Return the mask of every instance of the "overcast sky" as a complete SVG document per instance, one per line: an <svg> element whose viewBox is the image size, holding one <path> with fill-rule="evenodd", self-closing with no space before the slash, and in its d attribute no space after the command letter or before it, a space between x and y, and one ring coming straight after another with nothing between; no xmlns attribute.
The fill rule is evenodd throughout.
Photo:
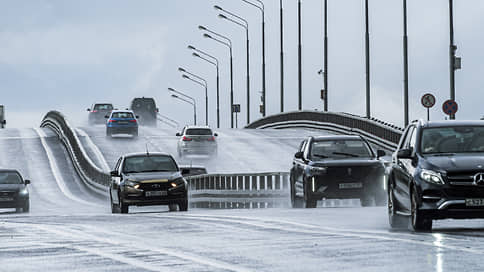
<svg viewBox="0 0 484 272"><path fill-rule="evenodd" d="M219 58L221 75L221 123L224 128L230 126L229 99L229 54L227 48L203 37L197 26L202 24L232 38L234 46L235 103L243 105L238 124L246 124L245 33L242 28L218 18L213 6L217 4L244 17L249 21L251 62L251 120L260 118L258 111L261 87L261 35L260 12L240 0L153 0L131 1L126 0L82 1L49 0L13 1L1 0L0 5L0 72L1 104L5 105L9 127L38 126L41 118L49 110L55 109L64 112L72 121L81 124L87 117L86 109L94 102L111 102L120 108L127 107L132 98L142 96L155 98L161 113L179 121L182 125L192 121L192 106L169 97L167 88L172 87L195 97L197 101L199 121L204 121L204 92L201 87L181 78L176 68L180 66L207 79L209 85L210 125L216 125L215 96L215 67L192 56L186 45L191 44ZM431 91L437 98L437 104L431 111L431 119L444 119L440 106L449 96L449 68L448 64L449 28L447 0L409 0L410 119L425 118L426 112L420 104L420 96ZM364 8L364 0L329 0L329 110L365 115ZM403 126L402 4L400 0L370 0L371 76L372 116ZM482 47L484 40L484 0L455 0L455 38L458 48L457 55L462 57L462 70L456 72L456 99L459 104L458 119L477 119L484 115L482 104L484 97L484 51ZM322 77L316 73L322 66L322 0L303 0L303 108L309 110L322 109L319 91L322 87ZM280 111L279 58L279 0L265 0L266 10L267 113L272 114ZM285 110L297 110L297 0L284 0L285 46Z"/></svg>

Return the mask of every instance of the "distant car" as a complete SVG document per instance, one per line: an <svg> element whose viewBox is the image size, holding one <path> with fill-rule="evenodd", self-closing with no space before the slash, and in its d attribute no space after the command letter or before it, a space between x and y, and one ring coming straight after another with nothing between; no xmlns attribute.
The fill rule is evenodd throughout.
<svg viewBox="0 0 484 272"><path fill-rule="evenodd" d="M158 109L155 102L154 98L140 97L142 98L134 98L131 102L130 109L139 117L141 125L146 126L156 127L157 123L157 119Z"/></svg>
<svg viewBox="0 0 484 272"><path fill-rule="evenodd" d="M397 149L393 154L391 167L388 178L388 212L390 227L407 227L409 217L414 231L428 231L432 229L433 220L451 218L457 219L484 218L484 121L456 121L416 121L409 124L403 133Z"/></svg>
<svg viewBox="0 0 484 272"><path fill-rule="evenodd" d="M105 118L107 118L106 127L106 136L111 136L115 134L129 134L134 137L138 137L138 126L137 117L132 111L126 110L113 110L110 115L106 115Z"/></svg>
<svg viewBox="0 0 484 272"><path fill-rule="evenodd" d="M188 154L192 154L217 155L217 143L216 138L218 135L212 131L209 127L205 126L185 126L181 133L177 133L176 136L180 137L180 138L177 144L177 152L179 157L182 157Z"/></svg>
<svg viewBox="0 0 484 272"><path fill-rule="evenodd" d="M92 107L87 109L88 113L88 123L91 124L104 124L105 122L105 115L109 115L113 109L113 105L109 103L97 103L90 106Z"/></svg>
<svg viewBox="0 0 484 272"><path fill-rule="evenodd" d="M181 165L180 168L183 173L184 173L183 176L186 177L200 175L207 174L207 171L205 167L203 166L195 166L193 165L189 166L185 165Z"/></svg>
<svg viewBox="0 0 484 272"><path fill-rule="evenodd" d="M381 149L375 154L368 142L360 136L332 136L310 137L302 141L300 147L293 160L293 166L290 171L290 187L291 203L294 208L315 208L318 200L325 199L333 199L360 198L362 206L370 206L374 199L375 205L384 205L386 200L386 193L384 187L384 164L379 158L385 154Z"/></svg>
<svg viewBox="0 0 484 272"><path fill-rule="evenodd" d="M188 208L188 185L181 172L175 160L171 155L162 153L137 153L125 155L119 158L116 164L115 169L111 172L112 180L110 187L111 207L113 213L128 213L130 206L168 205L171 212L178 207L180 211L186 211Z"/></svg>
<svg viewBox="0 0 484 272"><path fill-rule="evenodd" d="M20 174L17 170L0 169L0 208L16 208L16 212L29 212L30 206L29 196L29 192L27 186L30 182L30 180L24 180Z"/></svg>

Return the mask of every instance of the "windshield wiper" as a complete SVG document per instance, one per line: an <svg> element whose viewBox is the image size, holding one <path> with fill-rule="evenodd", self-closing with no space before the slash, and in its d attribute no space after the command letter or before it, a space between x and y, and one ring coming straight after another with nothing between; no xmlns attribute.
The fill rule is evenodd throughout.
<svg viewBox="0 0 484 272"><path fill-rule="evenodd" d="M359 155L349 153L341 152L334 152L331 154L339 155L343 155L353 157L359 157Z"/></svg>
<svg viewBox="0 0 484 272"><path fill-rule="evenodd" d="M454 156L455 154L456 153L444 152L438 152L434 153L430 153L427 155L438 156Z"/></svg>
<svg viewBox="0 0 484 272"><path fill-rule="evenodd" d="M311 155L317 157L322 158L330 158L328 156L321 154L313 154Z"/></svg>
<svg viewBox="0 0 484 272"><path fill-rule="evenodd" d="M126 174L133 173L141 173L138 171L125 171L124 173Z"/></svg>

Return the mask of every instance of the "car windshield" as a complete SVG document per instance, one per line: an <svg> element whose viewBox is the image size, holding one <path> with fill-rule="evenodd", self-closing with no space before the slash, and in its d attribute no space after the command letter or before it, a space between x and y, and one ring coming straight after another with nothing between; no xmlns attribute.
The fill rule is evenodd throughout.
<svg viewBox="0 0 484 272"><path fill-rule="evenodd" d="M211 129L198 128L196 129L187 129L185 134L188 135L212 135L212 133Z"/></svg>
<svg viewBox="0 0 484 272"><path fill-rule="evenodd" d="M165 171L170 172L174 172L178 171L177 165L173 159L169 156L137 156L133 157L129 157L125 159L123 171L125 173L153 172L161 172Z"/></svg>
<svg viewBox="0 0 484 272"><path fill-rule="evenodd" d="M366 143L360 140L324 140L320 141L316 141L312 143L310 155L311 159L315 160L327 158L336 159L341 159L357 157L371 157L371 153Z"/></svg>
<svg viewBox="0 0 484 272"><path fill-rule="evenodd" d="M114 107L110 104L97 104L94 106L94 110L112 110L113 108Z"/></svg>
<svg viewBox="0 0 484 272"><path fill-rule="evenodd" d="M423 129L422 134L421 149L423 154L433 154L456 153L484 153L484 126L464 126L462 127L449 127L429 128Z"/></svg>
<svg viewBox="0 0 484 272"><path fill-rule="evenodd" d="M114 113L113 113L111 118L132 118L130 119L134 118L134 117L133 113L129 112L116 112Z"/></svg>
<svg viewBox="0 0 484 272"><path fill-rule="evenodd" d="M0 172L0 184L21 184L23 183L21 177L15 172Z"/></svg>

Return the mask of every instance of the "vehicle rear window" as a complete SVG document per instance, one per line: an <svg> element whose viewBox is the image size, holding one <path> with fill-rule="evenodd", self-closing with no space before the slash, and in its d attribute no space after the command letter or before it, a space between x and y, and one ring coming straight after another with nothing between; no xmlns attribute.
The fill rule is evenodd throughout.
<svg viewBox="0 0 484 272"><path fill-rule="evenodd" d="M15 172L0 172L0 184L21 184L23 183L21 177Z"/></svg>
<svg viewBox="0 0 484 272"><path fill-rule="evenodd" d="M422 133L421 148L423 154L455 153L484 153L484 126L463 126L461 127L451 127L429 128L423 129Z"/></svg>
<svg viewBox="0 0 484 272"><path fill-rule="evenodd" d="M153 108L154 110L155 106L155 103L153 99L135 99L132 104L132 107L135 108L145 108L149 109Z"/></svg>
<svg viewBox="0 0 484 272"><path fill-rule="evenodd" d="M186 131L186 135L212 135L212 133L211 129L197 129L191 128L193 129L187 129Z"/></svg>
<svg viewBox="0 0 484 272"><path fill-rule="evenodd" d="M112 114L112 118L134 118L134 117L133 113L129 112L116 112Z"/></svg>
<svg viewBox="0 0 484 272"><path fill-rule="evenodd" d="M154 156L143 156L127 157L124 164L123 171L125 173L151 172L161 172L165 171L170 172L174 172L178 171L177 165L173 159L169 156L161 156L158 155Z"/></svg>
<svg viewBox="0 0 484 272"><path fill-rule="evenodd" d="M364 141L358 140L325 140L323 141L316 141L312 143L311 151L310 155L312 159L320 159L329 158L338 159L356 157L371 157L371 153L367 145Z"/></svg>
<svg viewBox="0 0 484 272"><path fill-rule="evenodd" d="M112 110L113 108L112 104L97 104L94 106L94 110Z"/></svg>

